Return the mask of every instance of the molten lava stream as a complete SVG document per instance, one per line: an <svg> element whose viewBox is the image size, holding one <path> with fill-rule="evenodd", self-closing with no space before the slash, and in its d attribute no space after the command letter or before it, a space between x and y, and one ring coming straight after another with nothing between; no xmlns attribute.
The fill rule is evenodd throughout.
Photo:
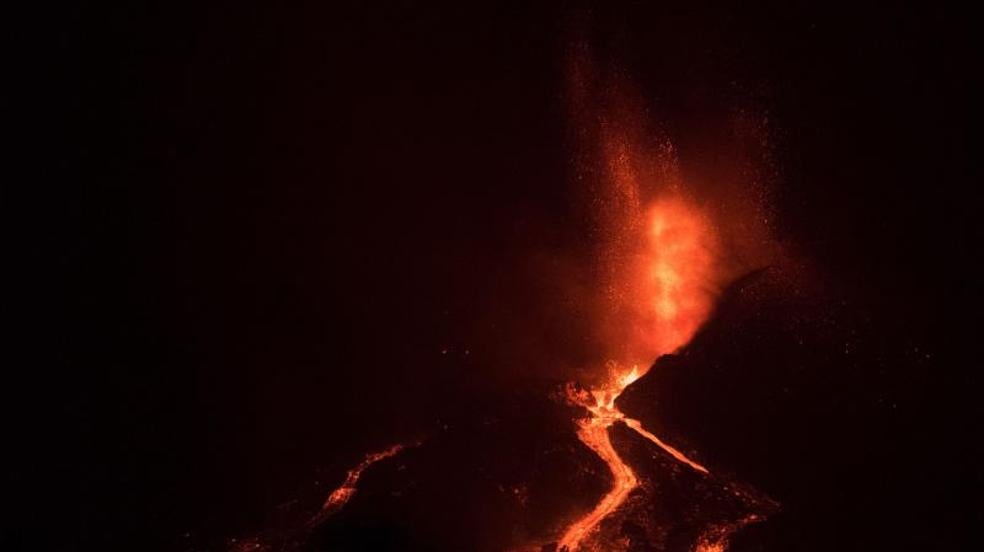
<svg viewBox="0 0 984 552"><path fill-rule="evenodd" d="M342 485L333 491L325 501L319 513L309 521L309 525L315 525L321 522L327 517L337 512L346 505L356 493L358 483L364 471L379 461L395 456L405 449L407 445L397 444L381 451L367 454L362 462L347 472L346 478Z"/></svg>
<svg viewBox="0 0 984 552"><path fill-rule="evenodd" d="M578 545L601 521L622 504L629 494L637 486L638 481L633 471L619 456L612 445L608 433L608 428L611 422L603 421L603 418L593 417L583 422L578 432L579 439L599 455L608 465L614 480L613 487L588 515L574 523L567 531L559 544L560 550L576 550Z"/></svg>
<svg viewBox="0 0 984 552"><path fill-rule="evenodd" d="M629 427L645 438L656 444L672 456L677 460L688 465L695 470L707 474L709 473L707 469L701 465L691 460L676 449L662 441L655 435L646 430L642 425L640 421L632 418L624 417L621 420Z"/></svg>
<svg viewBox="0 0 984 552"><path fill-rule="evenodd" d="M706 475L709 471L646 430L638 420L628 418L613 404L624 389L639 377L638 370L634 367L629 373L616 379L610 386L588 392L568 388L568 399L588 409L590 417L579 421L578 438L608 464L614 480L612 490L607 493L589 514L573 523L566 531L558 545L559 550L572 552L578 549L582 541L594 531L602 520L621 506L633 489L638 486L638 480L631 468L623 461L612 445L608 431L614 423L621 421L645 438L653 442L679 461Z"/></svg>
<svg viewBox="0 0 984 552"><path fill-rule="evenodd" d="M630 160L646 156L632 150L631 140L616 131L606 142L611 191L607 205L614 205L615 213L610 213L605 255L601 256L608 274L604 287L606 291L599 316L599 334L608 346L612 357L624 359L653 359L677 350L688 342L707 318L713 306L713 296L708 287L720 284L722 275L717 273L718 241L715 227L703 209L681 195L665 194L644 207L640 188L641 176ZM607 430L619 420L680 462L705 475L707 470L644 428L639 420L628 418L615 406L615 401L625 388L643 375L636 366L627 371L611 361L606 382L590 391L568 389L568 400L589 410L590 417L578 421L580 439L606 462L614 478L613 488L589 514L573 523L565 532L559 543L559 550L571 552L578 550L603 519L621 506L638 483L637 477L613 448Z"/></svg>

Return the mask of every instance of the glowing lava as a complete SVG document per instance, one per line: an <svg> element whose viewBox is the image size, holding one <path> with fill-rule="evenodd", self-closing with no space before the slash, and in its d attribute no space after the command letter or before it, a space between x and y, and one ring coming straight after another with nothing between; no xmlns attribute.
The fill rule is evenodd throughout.
<svg viewBox="0 0 984 552"><path fill-rule="evenodd" d="M699 538L696 546L693 552L723 552L727 549L727 545L731 535L738 530L747 525L761 520L762 517L752 514L735 522L717 525L711 527Z"/></svg>
<svg viewBox="0 0 984 552"><path fill-rule="evenodd" d="M682 453L643 428L640 421L625 416L614 404L615 400L627 386L640 377L638 367L633 367L628 373L614 376L610 384L590 391L578 390L571 386L566 389L569 400L588 409L591 416L578 422L578 438L608 464L614 480L613 488L607 493L590 513L577 521L568 528L558 545L561 551L576 551L580 544L598 525L602 520L619 507L638 484L638 480L631 468L622 460L612 445L608 430L614 424L620 421L647 439L653 442L679 461L702 473L708 473L707 469L688 458Z"/></svg>
<svg viewBox="0 0 984 552"><path fill-rule="evenodd" d="M711 299L707 290L712 273L714 237L711 226L697 210L678 197L655 202L649 210L643 248L634 252L620 280L617 310L626 315L620 326L630 346L626 356L634 360L640 357L652 359L677 349L688 341L707 317L711 307ZM708 470L645 429L639 420L626 417L615 405L615 401L625 388L643 375L636 363L630 370L620 369L617 363L609 362L609 375L604 383L588 391L568 386L567 395L570 401L586 408L591 416L578 421L578 438L607 464L613 476L613 487L589 513L568 527L558 545L561 551L576 551L603 519L620 507L638 483L636 475L615 450L610 440L609 429L614 423L621 422L661 448L677 460L706 475Z"/></svg>
<svg viewBox="0 0 984 552"><path fill-rule="evenodd" d="M384 459L394 456L403 450L406 446L398 444L378 452L367 454L363 461L355 467L348 471L346 478L342 485L333 491L327 499L322 508L322 515L329 514L341 509L355 494L357 489L357 484L363 472L372 465Z"/></svg>

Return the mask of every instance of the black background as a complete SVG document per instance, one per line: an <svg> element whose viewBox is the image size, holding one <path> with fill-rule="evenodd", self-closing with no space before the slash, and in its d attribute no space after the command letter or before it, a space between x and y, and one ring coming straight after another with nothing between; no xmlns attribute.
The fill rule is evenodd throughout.
<svg viewBox="0 0 984 552"><path fill-rule="evenodd" d="M55 185L43 188L26 246L43 287L19 325L39 337L9 405L18 460L6 476L24 492L5 543L35 550L48 540L64 549L168 549L249 532L323 468L339 470L361 455L440 418L443 403L499 387L564 377L543 356L565 343L556 334L530 336L529 328L556 325L528 276L531 251L579 247L571 198L564 73L573 14L587 19L592 43L623 60L677 143L683 163L693 159L734 110L751 105L769 116L780 174L773 193L777 235L816 267L858 327L845 329L886 350L927 352L930 360L876 377L844 378L859 396L901 397L905 423L918 423L912 437L881 419L857 419L858 432L888 432L884 450L922 452L892 456L899 464L878 474L915 505L939 499L940 489L912 481L924 469L949 490L943 509L960 511L944 524L931 515L910 529L923 537L958 533L981 520L971 492L981 481L975 465L979 380L975 346L976 169L969 150L971 83L979 64L971 39L971 18L945 6L873 8L782 2L750 8L671 10L647 3L617 2L594 7L415 6L411 3L358 7L312 2L275 6L255 2L136 4L105 12L83 9L65 15L45 47L60 84L40 94L39 139L49 153L40 169ZM851 479L822 496L824 511L859 500L872 506L872 516L901 507ZM829 528L850 550L862 523ZM810 420L822 428L827 415L817 411ZM860 363L860 375L883 367Z"/></svg>

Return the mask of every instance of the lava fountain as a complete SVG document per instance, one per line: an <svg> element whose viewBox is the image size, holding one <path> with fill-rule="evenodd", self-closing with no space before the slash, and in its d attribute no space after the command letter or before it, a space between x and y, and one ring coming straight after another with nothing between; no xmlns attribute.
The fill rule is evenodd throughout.
<svg viewBox="0 0 984 552"><path fill-rule="evenodd" d="M584 213L586 243L593 247L585 264L574 264L580 272L570 279L571 297L588 325L581 327L585 354L575 358L587 387L571 383L564 388L567 402L583 408L584 417L574 420L578 439L606 464L612 476L612 486L591 509L575 519L565 519L532 539L535 544L522 550L557 548L558 552L597 551L625 548L623 535L610 535L606 517L631 511L633 491L651 488L649 476L636 473L612 443L611 429L619 423L653 444L700 478L711 478L708 469L621 411L615 402L626 388L646 374L655 359L686 346L711 314L717 294L730 280L763 264L768 255L766 221L753 189L744 189L746 173L697 172L684 177L671 139L645 126L649 110L617 70L603 76L586 51L570 57L570 104L577 174ZM360 479L369 468L399 453L406 447L397 445L365 457L326 500L312 527L336 513L356 494ZM743 517L710 523L693 542L693 552L723 552L732 533L764 518L764 514L746 513ZM739 486L712 478L744 504L755 507L765 504Z"/></svg>
<svg viewBox="0 0 984 552"><path fill-rule="evenodd" d="M657 200L648 210L644 249L632 256L624 274L628 278L616 298L630 301L628 337L636 346L633 352L656 356L673 351L686 343L707 316L712 304L706 290L713 266L714 243L712 227L696 208L680 198ZM632 469L624 462L612 445L608 430L614 423L621 422L661 448L677 460L702 473L707 473L707 469L644 428L640 421L625 416L615 405L615 401L624 389L644 374L636 363L629 368L610 360L607 377L603 383L588 390L579 389L570 384L567 388L568 400L587 409L590 416L578 421L578 438L608 465L613 477L613 487L589 513L569 526L559 543L560 550L576 551L603 519L616 510L639 483Z"/></svg>
<svg viewBox="0 0 984 552"><path fill-rule="evenodd" d="M615 400L660 357L686 346L711 314L718 292L739 275L765 264L771 242L764 227L767 216L755 187L760 179L748 177L746 162L729 170L695 170L684 176L676 148L668 135L650 125L649 104L616 61L596 59L584 41L576 41L568 59L568 106L577 158L575 180L582 183L590 229L596 248L590 262L593 275L590 309L593 357L582 370L583 379L594 383L586 389L571 384L565 389L568 402L585 408L587 416L575 421L579 439L608 465L614 484L592 510L560 530L559 551L604 550L619 546L598 531L602 520L618 510L641 483L640 478L613 447L608 430L619 422L701 475L709 476L707 469L619 410ZM695 551L723 550L732 531L763 517L751 514L739 522L715 525L695 543Z"/></svg>

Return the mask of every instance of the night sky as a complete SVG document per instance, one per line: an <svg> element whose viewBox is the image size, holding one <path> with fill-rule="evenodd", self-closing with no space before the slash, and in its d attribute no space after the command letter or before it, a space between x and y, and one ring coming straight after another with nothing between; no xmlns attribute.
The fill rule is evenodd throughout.
<svg viewBox="0 0 984 552"><path fill-rule="evenodd" d="M43 52L59 84L41 94L46 164L26 247L41 288L18 325L30 332L31 363L11 366L14 467L5 474L18 491L13 526L0 543L6 550L186 550L257 530L321 474L339 474L364 454L433 426L475 400L518 387L544 388L569 376L553 359L575 349L550 278L564 274L548 253L585 250L583 215L571 189L573 158L565 99L565 57L576 34L631 75L686 166L699 167L723 149L736 112L767 119L774 172L769 183L774 237L808 268L810 284L748 320L723 308L718 326L741 335L724 343L709 329L700 342L741 360L744 372L718 380L695 368L693 380L670 369L666 386L725 401L733 416L671 403L666 414L690 440L780 501L802 507L761 548L814 550L971 548L971 528L981 525L979 452L978 278L973 266L980 238L975 191L979 171L971 156L971 84L980 64L971 39L973 18L948 6L874 8L781 2L753 7L668 9L644 1L512 8L467 2L449 6L231 3L135 4L101 13L90 7L62 17ZM729 394L762 398L791 384L798 395L762 410ZM793 381L777 364L756 368L755 346L800 369ZM753 455L731 439L745 427L752 424ZM850 454L808 436L843 436ZM814 348L785 347L805 334Z"/></svg>

